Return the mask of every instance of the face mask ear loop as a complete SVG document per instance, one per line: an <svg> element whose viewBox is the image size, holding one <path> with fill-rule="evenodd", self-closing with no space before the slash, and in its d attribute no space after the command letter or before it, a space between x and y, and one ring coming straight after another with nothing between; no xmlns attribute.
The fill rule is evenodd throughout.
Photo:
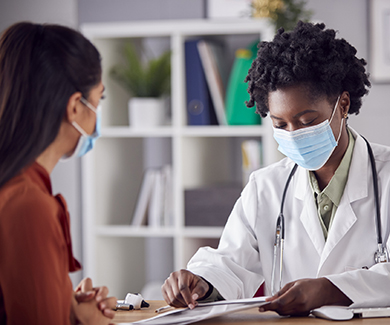
<svg viewBox="0 0 390 325"><path fill-rule="evenodd" d="M74 120L72 123L72 124L81 135L82 133L82 135L87 137L88 135Z"/></svg>
<svg viewBox="0 0 390 325"><path fill-rule="evenodd" d="M340 96L341 95L339 95L336 103L333 110L332 115L330 119L329 124L332 122L335 112L339 102Z"/></svg>
<svg viewBox="0 0 390 325"><path fill-rule="evenodd" d="M97 108L96 108L85 99L82 97L81 96L80 101L89 108L96 114L97 114Z"/></svg>
<svg viewBox="0 0 390 325"><path fill-rule="evenodd" d="M336 109L338 105L340 97L340 96L339 94L337 101L333 110L333 112L330 120L329 123L330 124L333 119L334 115L336 111ZM340 129L338 137L336 141L338 145L338 143L341 136L342 128L342 127L344 119L345 118L342 118L340 126Z"/></svg>

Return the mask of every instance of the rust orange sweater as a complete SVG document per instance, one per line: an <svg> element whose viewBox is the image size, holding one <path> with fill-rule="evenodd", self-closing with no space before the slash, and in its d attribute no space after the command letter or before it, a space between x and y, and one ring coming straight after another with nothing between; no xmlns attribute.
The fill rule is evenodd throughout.
<svg viewBox="0 0 390 325"><path fill-rule="evenodd" d="M66 203L60 194L53 197L49 174L39 163L34 163L21 173L6 183L0 190L0 324L54 324L59 325L70 324L70 311L72 291L72 286L68 272L80 269L80 265L73 257L70 235L69 220Z"/></svg>

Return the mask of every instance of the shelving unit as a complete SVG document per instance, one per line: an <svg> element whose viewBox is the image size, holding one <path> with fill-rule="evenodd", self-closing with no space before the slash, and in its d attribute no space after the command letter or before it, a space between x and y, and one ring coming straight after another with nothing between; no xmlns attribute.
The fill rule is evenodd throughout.
<svg viewBox="0 0 390 325"><path fill-rule="evenodd" d="M267 165L279 159L268 118L262 121L262 125L252 126L187 126L186 117L184 54L184 43L187 39L199 36L222 39L227 45L231 62L236 48L245 46L255 39L270 40L274 33L273 28L264 20L213 21L203 20L187 21L85 24L80 30L97 46L102 56L103 79L106 89L106 98L103 102L103 123L102 138L98 140L95 149L82 159L83 228L83 251L85 276L92 277L96 285L108 285L111 293L120 298L128 292L140 292L146 283L154 280L161 281L167 277L171 271L184 267L197 248L204 245L216 246L222 231L222 227L185 227L184 190L196 187L240 180L241 155L240 140L249 138L262 139L263 163ZM171 122L166 126L147 129L133 129L128 126L127 103L129 97L109 75L110 68L121 59L120 48L128 40L141 45L147 42L157 43L161 51L170 49L172 54L171 65ZM171 164L173 169L174 226L166 227L134 227L130 226L144 170L151 165ZM155 142L155 149L150 157L150 144Z"/></svg>

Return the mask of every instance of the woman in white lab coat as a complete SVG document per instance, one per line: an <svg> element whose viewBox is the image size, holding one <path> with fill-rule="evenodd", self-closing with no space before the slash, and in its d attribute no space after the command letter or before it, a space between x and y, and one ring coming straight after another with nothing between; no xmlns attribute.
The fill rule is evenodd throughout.
<svg viewBox="0 0 390 325"><path fill-rule="evenodd" d="M279 150L288 157L279 162L254 172L234 207L223 232L218 249L201 248L189 262L188 269L173 272L162 287L164 298L170 305L195 307L198 300L238 299L252 297L263 282L266 295L271 295L274 287L277 292L269 298L270 303L262 310L274 310L283 315L303 315L322 305L390 306L390 265L383 256L382 263L375 263L374 256L378 248L376 226L376 209L371 164L366 141L356 132L347 126L347 115L359 112L362 98L370 85L365 69L365 60L356 58L356 49L343 39L336 39L334 30L326 30L324 24L299 23L291 33L279 30L273 41L261 43L257 56L247 76L250 99L248 106L256 106L256 111L264 117L269 113L274 129L274 136L279 145ZM381 234L385 248L389 248L390 180L390 148L371 144L378 176L381 219ZM280 265L278 255L275 267L275 278L272 282L274 255L275 227L281 207L282 196L288 178L295 164L299 165L287 189L283 210L285 218L285 236L281 280L279 275Z"/></svg>

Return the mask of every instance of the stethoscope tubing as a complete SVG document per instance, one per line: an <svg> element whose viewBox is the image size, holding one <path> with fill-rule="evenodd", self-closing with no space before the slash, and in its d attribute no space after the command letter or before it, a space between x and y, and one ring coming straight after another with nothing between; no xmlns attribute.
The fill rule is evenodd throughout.
<svg viewBox="0 0 390 325"><path fill-rule="evenodd" d="M286 194L291 180L297 169L298 165L295 163L287 179L283 192L279 215L277 219L274 246L274 257L272 266L271 283L271 292L273 296L276 292L274 290L276 266L277 255L278 247L280 250L279 289L281 290L283 261L285 229L285 225L283 211ZM378 250L376 252L374 257L375 263L388 262L389 259L387 250L382 241L381 226L381 218L379 197L378 180L377 172L374 155L373 154L372 149L368 141L362 136L362 137L366 143L371 165L376 211L376 229Z"/></svg>

